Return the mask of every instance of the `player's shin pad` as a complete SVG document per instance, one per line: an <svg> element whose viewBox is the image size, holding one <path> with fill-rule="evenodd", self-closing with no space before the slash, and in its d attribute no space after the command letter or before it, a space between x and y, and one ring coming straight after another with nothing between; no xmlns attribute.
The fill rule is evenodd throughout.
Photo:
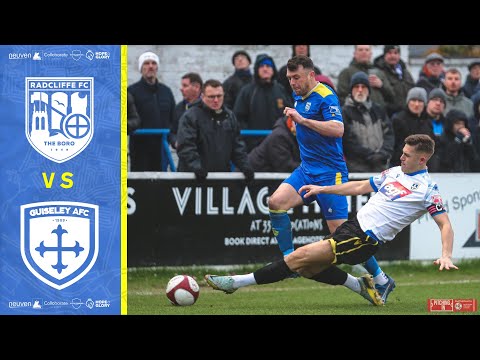
<svg viewBox="0 0 480 360"><path fill-rule="evenodd" d="M294 251L292 236L292 231L290 219L286 211L274 211L270 210L269 215L270 213L271 222L273 233L276 238L281 251L285 256Z"/></svg>

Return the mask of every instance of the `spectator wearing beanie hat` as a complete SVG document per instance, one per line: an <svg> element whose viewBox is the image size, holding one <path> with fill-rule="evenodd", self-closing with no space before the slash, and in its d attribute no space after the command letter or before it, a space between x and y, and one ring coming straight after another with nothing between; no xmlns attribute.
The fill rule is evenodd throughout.
<svg viewBox="0 0 480 360"><path fill-rule="evenodd" d="M386 169L393 152L394 144L394 137L392 125L384 107L370 100L369 97L370 86L367 73L362 72L357 72L352 77L350 82L351 88L351 92L346 99L342 111L344 125L343 145L346 161L349 172L380 172Z"/></svg>
<svg viewBox="0 0 480 360"><path fill-rule="evenodd" d="M137 111L141 121L139 128L157 128L170 129L174 120L175 100L172 92L169 87L158 81L157 75L158 71L159 59L155 53L149 51L141 54L138 60L138 68L142 75L141 79L128 87L128 91L132 94ZM163 145L161 135L154 135L144 136L131 133L129 142L130 152L130 171L162 171L167 169L167 160L164 156L161 150Z"/></svg>
<svg viewBox="0 0 480 360"><path fill-rule="evenodd" d="M368 89L370 95L371 89L369 81L368 76L365 72L359 71L352 75L350 82L350 92L355 85L361 84L365 85Z"/></svg>
<svg viewBox="0 0 480 360"><path fill-rule="evenodd" d="M444 58L439 54L434 52L430 54L426 57L424 65L420 71L418 79L415 86L422 87L427 91L427 95L432 90L436 88L441 88L443 84L443 80L445 75L444 66Z"/></svg>
<svg viewBox="0 0 480 360"><path fill-rule="evenodd" d="M233 54L232 59L232 63L234 66L234 73L227 78L223 83L224 93L225 93L224 100L224 105L233 111L234 104L237 97L239 93L241 88L245 85L251 82L253 77L250 69L251 61L250 55L244 50L238 50Z"/></svg>
<svg viewBox="0 0 480 360"><path fill-rule="evenodd" d="M433 89L428 96L428 101L426 109L427 118L431 123L436 142L436 144L443 132L445 122L445 118L443 114L445 109L446 103L446 96L445 92L441 89Z"/></svg>
<svg viewBox="0 0 480 360"><path fill-rule="evenodd" d="M408 136L414 134L427 134L434 138L432 128L427 118L425 110L427 99L427 94L425 89L420 87L414 87L407 92L406 103L403 109L393 115L392 119L395 138L395 148L391 165L396 166L400 165L400 156L402 155L404 143L404 139Z"/></svg>
<svg viewBox="0 0 480 360"><path fill-rule="evenodd" d="M238 50L233 54L232 59L232 65L236 66L235 65L235 63L237 56L242 55L245 57L248 62L249 66L251 63L251 58L249 54L244 50Z"/></svg>
<svg viewBox="0 0 480 360"><path fill-rule="evenodd" d="M423 102L424 107L426 105L427 101L427 95L426 90L420 87L415 87L411 89L408 91L406 100L407 104L412 100L418 100L422 102Z"/></svg>
<svg viewBox="0 0 480 360"><path fill-rule="evenodd" d="M287 77L286 78L287 68L286 64L280 68L278 72L277 79L279 83L283 85L287 93L291 98L292 103L293 101L293 92ZM302 55L310 57L310 45L292 45L292 57ZM314 70L316 75L322 75L321 69L314 65Z"/></svg>
<svg viewBox="0 0 480 360"><path fill-rule="evenodd" d="M400 45L384 45L383 54L375 58L373 63L375 67L383 71L387 82L391 85L394 95L394 97L385 101L387 113L391 119L393 114L399 111L404 107L408 91L415 85L415 81L405 62L400 57Z"/></svg>
<svg viewBox="0 0 480 360"><path fill-rule="evenodd" d="M138 68L139 72L142 72L142 68L145 62L152 62L156 64L158 68L159 60L158 56L155 53L151 52L145 52L140 55L138 62Z"/></svg>
<svg viewBox="0 0 480 360"><path fill-rule="evenodd" d="M468 67L469 73L466 78L465 82L462 88L464 95L471 99L473 95L480 91L480 59L475 59L469 63Z"/></svg>
<svg viewBox="0 0 480 360"><path fill-rule="evenodd" d="M426 110L427 116L431 121L433 129L434 135L437 137L441 136L445 122L445 118L444 114L446 105L446 96L445 92L441 89L436 88L431 91L428 96L428 101Z"/></svg>
<svg viewBox="0 0 480 360"><path fill-rule="evenodd" d="M446 95L443 89L437 88L435 89L433 89L428 95L428 101L432 100L433 99L438 99L443 102L444 105L446 105Z"/></svg>

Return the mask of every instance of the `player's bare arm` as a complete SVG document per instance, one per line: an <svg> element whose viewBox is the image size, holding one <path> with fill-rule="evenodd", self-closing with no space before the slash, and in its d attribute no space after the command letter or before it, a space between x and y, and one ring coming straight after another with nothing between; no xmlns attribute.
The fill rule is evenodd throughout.
<svg viewBox="0 0 480 360"><path fill-rule="evenodd" d="M371 185L369 180L362 180L358 181L351 181L342 184L329 186L305 185L300 188L297 192L300 194L305 191L306 193L304 196L305 198L310 196L315 195L322 193L328 194L349 195L359 195L369 193L374 191Z"/></svg>
<svg viewBox="0 0 480 360"><path fill-rule="evenodd" d="M439 228L441 233L442 247L442 254L440 258L434 261L434 264L439 265L439 269L440 271L444 269L448 270L453 269L458 269L458 267L453 264L451 257L452 257L454 233L447 213L443 213L433 217Z"/></svg>
<svg viewBox="0 0 480 360"><path fill-rule="evenodd" d="M338 121L320 121L308 119L303 117L298 113L296 109L288 107L285 107L284 114L291 117L296 123L307 127L319 133L324 136L333 137L342 137L344 132L344 126L342 122Z"/></svg>

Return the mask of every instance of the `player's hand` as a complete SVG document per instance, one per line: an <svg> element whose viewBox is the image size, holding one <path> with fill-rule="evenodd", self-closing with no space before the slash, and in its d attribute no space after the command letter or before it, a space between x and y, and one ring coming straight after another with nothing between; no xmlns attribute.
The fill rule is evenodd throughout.
<svg viewBox="0 0 480 360"><path fill-rule="evenodd" d="M298 190L298 194L301 196L302 196L302 192L306 192L305 193L303 196L304 198L321 193L325 186L309 185L304 185Z"/></svg>
<svg viewBox="0 0 480 360"><path fill-rule="evenodd" d="M284 109L284 113L287 117L291 117L292 120L299 124L301 124L304 119L303 118L297 111L296 109L288 107L285 107Z"/></svg>
<svg viewBox="0 0 480 360"><path fill-rule="evenodd" d="M451 259L448 257L442 257L434 261L434 262L435 265L439 265L439 270L441 271L444 269L448 270L453 269L457 269L458 271L458 267L453 264Z"/></svg>

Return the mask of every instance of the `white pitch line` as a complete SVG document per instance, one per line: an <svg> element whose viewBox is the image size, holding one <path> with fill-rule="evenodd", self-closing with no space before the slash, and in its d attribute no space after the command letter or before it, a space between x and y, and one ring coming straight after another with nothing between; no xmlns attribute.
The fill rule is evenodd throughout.
<svg viewBox="0 0 480 360"><path fill-rule="evenodd" d="M311 290L329 290L334 289L339 287L337 286L328 286L325 285L321 286L309 286L297 287L289 288L291 287L271 288L267 289L267 288L255 286L249 286L240 290L243 292L271 292L288 291ZM473 279L469 280L460 280L438 281L417 282L397 283L397 285L402 287L407 286L430 285L436 285L459 284L476 283L480 283L480 279ZM128 295L145 296L152 296L161 294L166 292L164 289L155 292L153 291L128 291ZM221 292L212 289L208 287L202 287L202 290Z"/></svg>

